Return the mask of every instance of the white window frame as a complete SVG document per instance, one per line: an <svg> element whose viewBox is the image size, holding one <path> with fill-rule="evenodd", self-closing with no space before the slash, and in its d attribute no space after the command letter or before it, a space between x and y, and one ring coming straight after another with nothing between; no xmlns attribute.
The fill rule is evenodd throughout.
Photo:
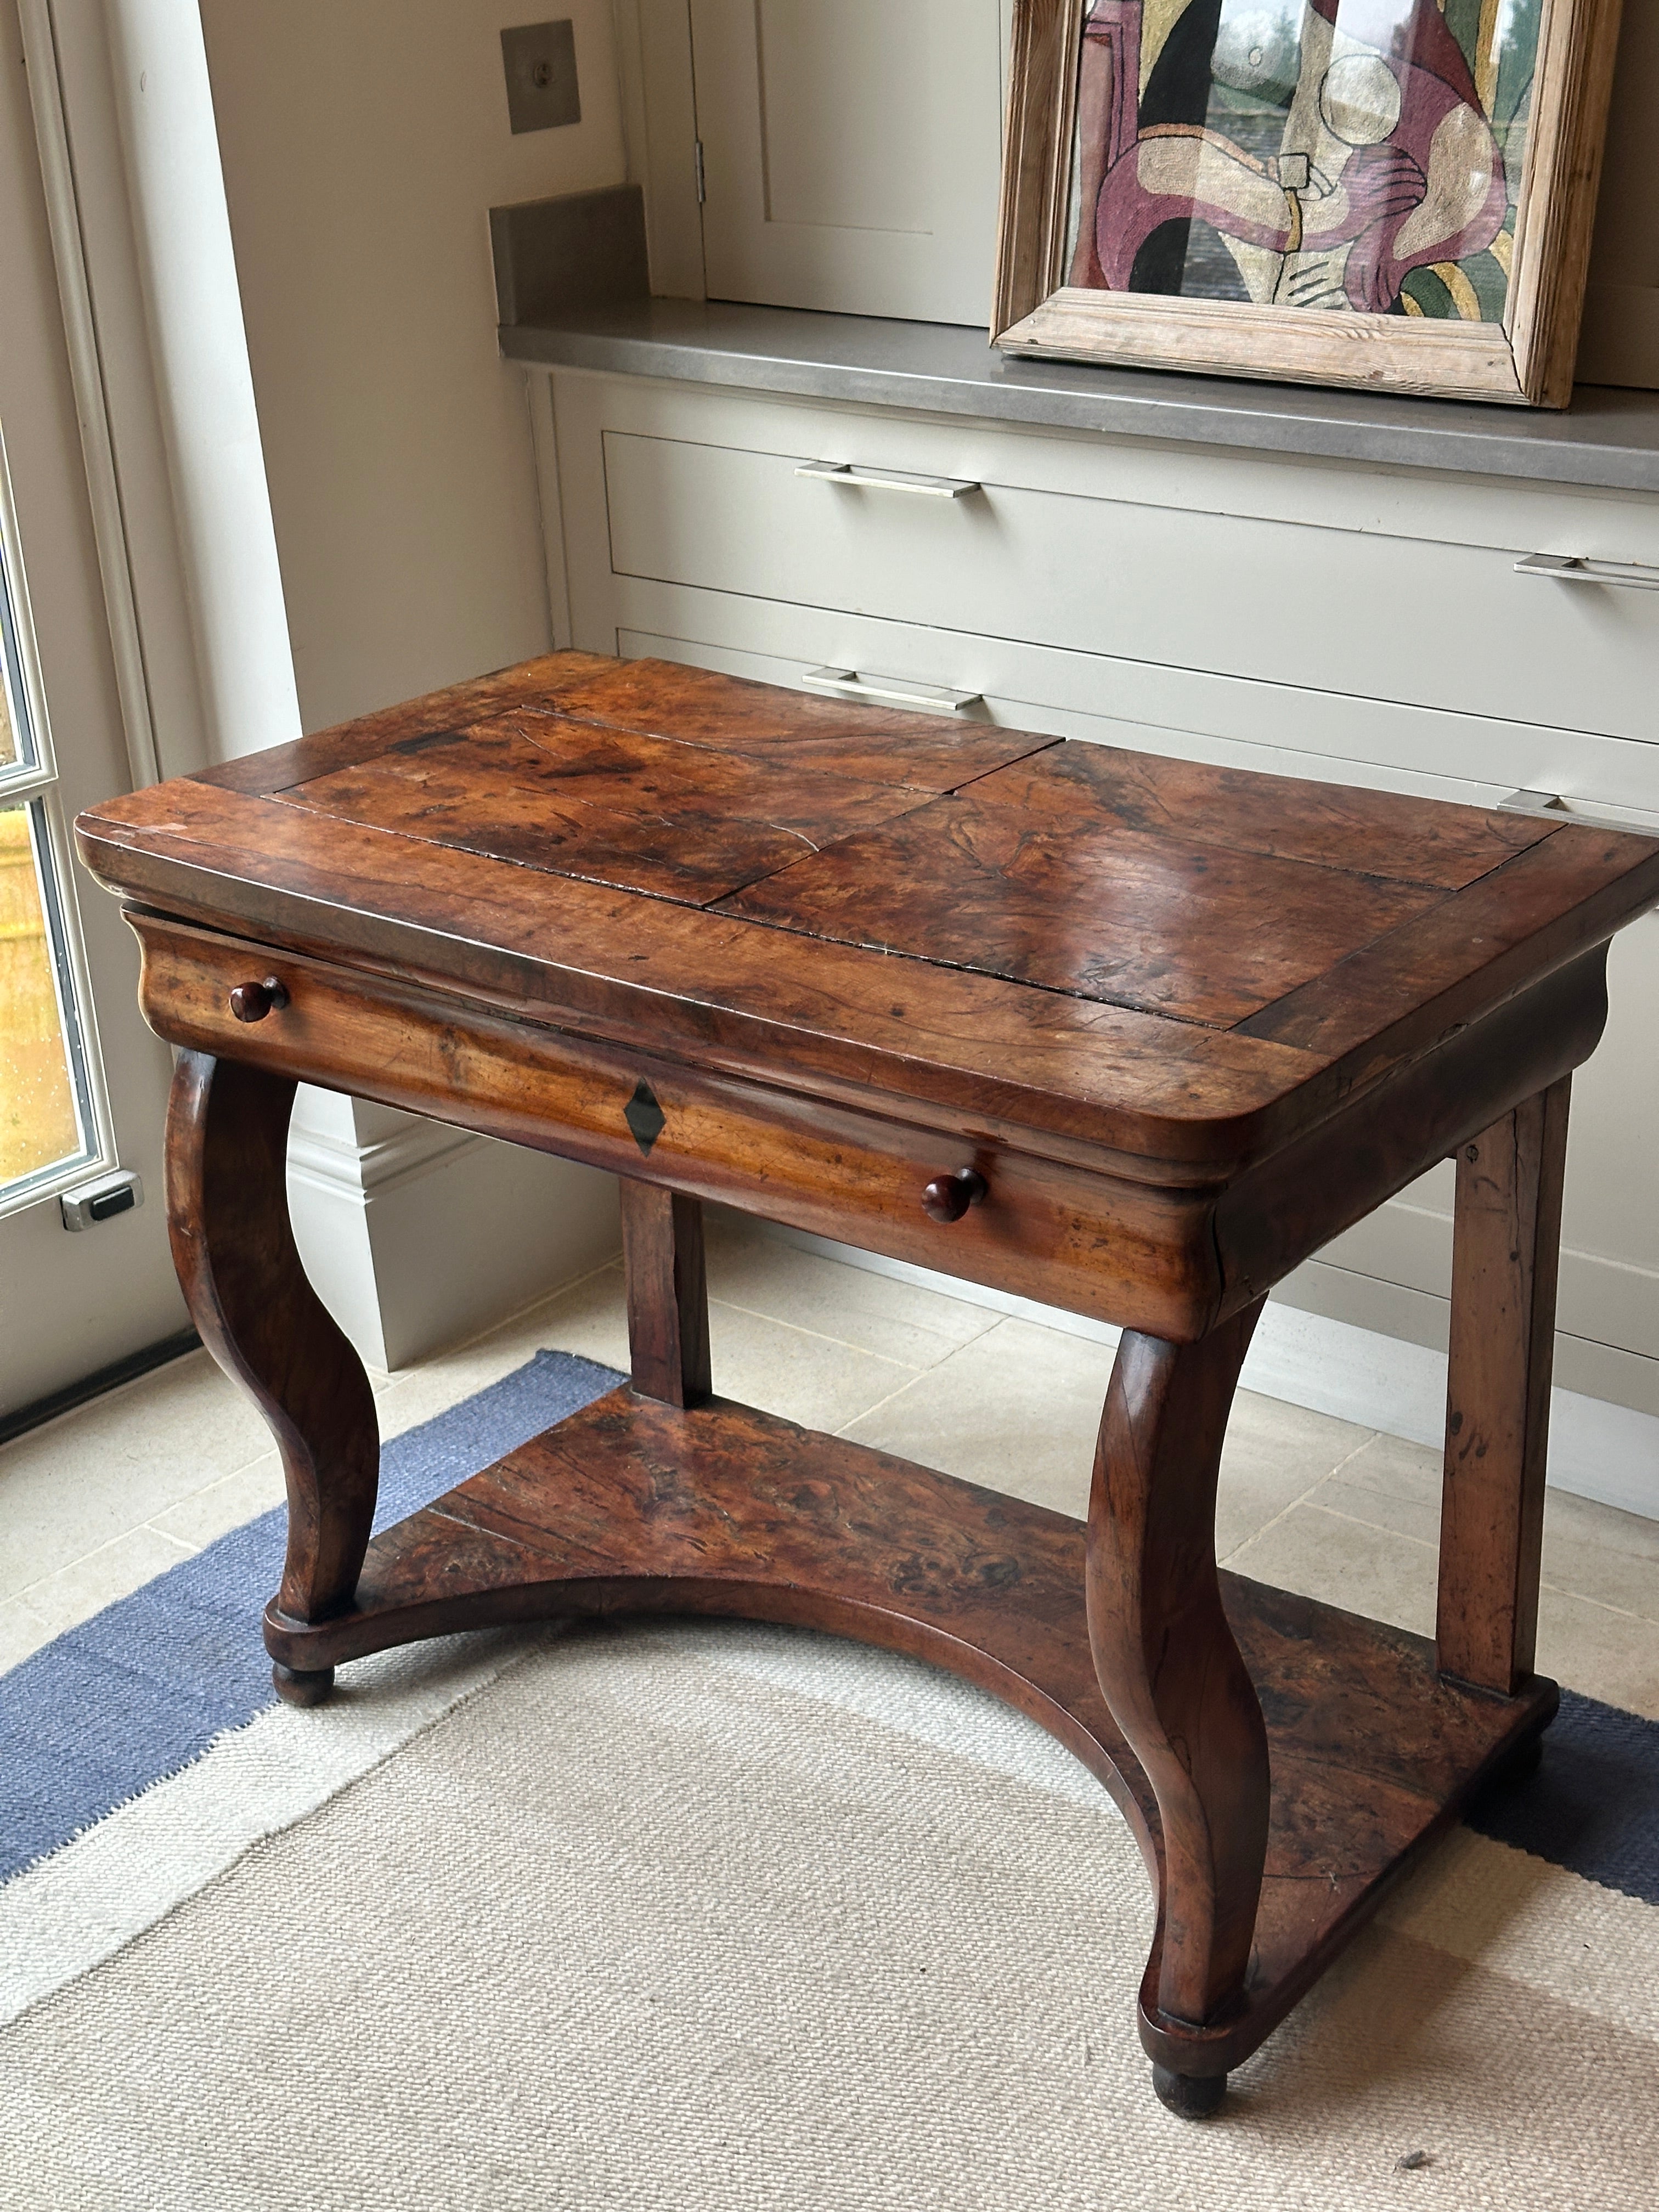
<svg viewBox="0 0 1659 2212"><path fill-rule="evenodd" d="M0 808L30 806L45 830L45 853L36 852L37 874L52 873L51 885L41 884L41 903L61 1032L83 1142L75 1153L0 1188L0 1219L49 1199L75 1182L118 1164L88 966L85 954L69 836L58 800L56 758L40 664L4 441L4 426L0 423L0 545L15 653L5 653L5 685L20 757L0 768Z"/></svg>

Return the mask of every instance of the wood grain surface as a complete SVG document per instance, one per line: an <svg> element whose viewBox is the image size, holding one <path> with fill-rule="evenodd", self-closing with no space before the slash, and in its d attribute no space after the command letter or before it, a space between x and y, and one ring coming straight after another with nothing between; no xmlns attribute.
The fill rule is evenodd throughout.
<svg viewBox="0 0 1659 2212"><path fill-rule="evenodd" d="M1033 1716L1091 1768L1126 1813L1161 1895L1164 1847L1157 1796L1107 1707L1091 1656L1085 1598L1085 1530L1070 1518L720 1400L685 1414L623 1389L599 1401L373 1540L353 1613L312 1628L267 1613L267 1644L280 1662L311 1672L397 1643L494 1622L667 1613L723 1614L799 1623L918 1655L963 1674ZM1147 1974L1154 2001L1141 2014L1142 2041L1158 2062L1194 2074L1224 2074L1257 2046L1487 1771L1549 1719L1554 1687L1535 1681L1521 1698L1498 1699L1440 1681L1425 1640L1224 1573L1217 1584L1228 1624L1261 1698L1273 1784L1255 1939L1239 2009L1200 2028L1164 2018L1155 2005L1166 1930L1161 1916Z"/></svg>
<svg viewBox="0 0 1659 2212"><path fill-rule="evenodd" d="M969 793L873 832L853 836L752 885L720 909L890 954L933 961L1188 1021L1228 1028L1328 971L1338 963L1443 901L1438 890L1128 829L1092 810L1059 814L1006 805Z"/></svg>
<svg viewBox="0 0 1659 2212"><path fill-rule="evenodd" d="M624 1176L619 1182L633 1388L640 1394L679 1408L700 1405L711 1395L711 1359L705 1261L701 1202L694 1197Z"/></svg>
<svg viewBox="0 0 1659 2212"><path fill-rule="evenodd" d="M1442 1672L1507 1697L1533 1673L1540 1584L1560 1223L1571 1080L1565 1078L1458 1149L1453 1285L1436 1649Z"/></svg>
<svg viewBox="0 0 1659 2212"><path fill-rule="evenodd" d="M1066 743L1011 765L977 786L973 796L989 806L1003 805L1248 854L1304 861L1368 878L1458 890L1551 834L1552 824L1531 817L1142 753L1103 744Z"/></svg>
<svg viewBox="0 0 1659 2212"><path fill-rule="evenodd" d="M645 659L605 664L559 686L556 706L563 714L772 763L937 793L952 791L1004 765L1053 746L1055 738L901 709L834 701L776 686L737 679L679 664Z"/></svg>
<svg viewBox="0 0 1659 2212"><path fill-rule="evenodd" d="M954 1127L939 1117L902 1120L876 1110L883 1102L866 1091L856 1105L795 1094L774 1081L710 1071L639 1048L590 1043L545 1022L533 1022L418 985L283 954L143 915L131 917L144 949L140 1001L153 1025L179 1042L558 1153L629 1177L730 1204L921 1265L1185 1339L1207 1328L1221 1296L1209 1188L1107 1172L1108 1154L1073 1162L1004 1139L994 1124ZM966 1169L985 1176L987 1196L955 1223L941 1224L927 1212L926 1191L939 1176ZM252 970L264 974L275 962L287 1003L252 1029L236 1020L229 1001Z"/></svg>
<svg viewBox="0 0 1659 2212"><path fill-rule="evenodd" d="M1607 1016L1605 945L1522 990L1480 1023L1466 1024L1447 1013L1431 1048L1392 1066L1388 1077L1233 1180L1218 1201L1214 1231L1227 1287L1222 1310L1231 1310L1282 1278L1293 1251L1305 1257L1361 1218L1376 1204L1479 1134L1510 1106L1565 1078L1595 1050Z"/></svg>
<svg viewBox="0 0 1659 2212"><path fill-rule="evenodd" d="M279 794L287 804L428 842L698 905L709 904L823 845L927 803L921 792L731 756L527 710L461 731L409 738L362 763L298 785Z"/></svg>
<svg viewBox="0 0 1659 2212"><path fill-rule="evenodd" d="M452 985L596 1036L641 1038L830 1098L872 1087L935 1112L986 1115L1140 1158L1152 1177L1176 1161L1220 1169L1260 1157L1606 939L1659 896L1659 847L1650 840L1176 763L802 696L673 665L565 653L90 811L76 827L82 856L112 889L166 912L283 946Z"/></svg>
<svg viewBox="0 0 1659 2212"><path fill-rule="evenodd" d="M514 1018L548 1019L585 1036L635 1042L824 1096L866 1102L872 1091L940 1114L981 1115L1148 1159L1226 1159L1289 1109L1299 1123L1326 1071L1304 1051L923 963L902 962L373 831L185 780L149 806L155 826L81 818L82 851L132 898L135 927L150 908L194 919L243 940L319 956L366 975L423 978L435 989L478 999Z"/></svg>

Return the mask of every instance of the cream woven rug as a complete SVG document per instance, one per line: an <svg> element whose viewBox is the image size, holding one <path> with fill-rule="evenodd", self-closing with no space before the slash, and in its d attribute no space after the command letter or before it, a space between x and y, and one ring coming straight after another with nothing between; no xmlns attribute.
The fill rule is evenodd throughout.
<svg viewBox="0 0 1659 2212"><path fill-rule="evenodd" d="M94 1832L102 1869L85 1893L110 1900L124 1860L151 1866L167 1817L180 1902L131 1941L111 1903L103 1961L28 2005L0 2037L0 2207L6 2212L400 2212L916 2208L1067 2209L1488 2207L1650 2210L1659 2198L1659 1990L1652 1907L1462 1831L1236 2081L1222 2118L1187 2124L1155 2104L1132 2019L1151 1913L1138 1852L1102 1790L1028 1722L932 1669L803 1633L689 1623L569 1638L461 1639L385 1665L379 1693L409 1738L321 1802L265 1814L269 1833L198 1888L188 1864L207 1806L364 1726L371 1690L314 1716L276 1710ZM64 1886L77 1845L6 1891L46 1948L88 1905Z"/></svg>

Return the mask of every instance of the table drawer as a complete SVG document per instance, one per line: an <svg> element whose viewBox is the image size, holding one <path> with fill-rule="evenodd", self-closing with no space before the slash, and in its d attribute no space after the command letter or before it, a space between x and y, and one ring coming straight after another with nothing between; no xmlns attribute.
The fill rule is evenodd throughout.
<svg viewBox="0 0 1659 2212"><path fill-rule="evenodd" d="M130 910L144 954L140 1000L149 1024L166 1040L696 1194L875 1252L1182 1341L1204 1333L1219 1304L1219 1273L1211 1224L1214 1194L1138 1183L1015 1150L986 1133L932 1129L602 1043L426 986L358 972ZM931 1179L969 1166L986 1179L987 1196L953 1224L931 1220L921 1201ZM234 989L277 983L273 1006L255 1021L238 1020L230 1006Z"/></svg>
<svg viewBox="0 0 1659 2212"><path fill-rule="evenodd" d="M860 422L852 419L832 453L743 447L609 428L602 434L611 570L615 575L750 596L1312 690L1630 738L1651 737L1646 675L1659 651L1659 592L1541 579L1515 573L1526 542L1506 547L1076 493L988 477L958 497L799 475L805 462L859 459ZM914 466L923 472L933 458L919 432ZM769 419L768 435L819 426Z"/></svg>

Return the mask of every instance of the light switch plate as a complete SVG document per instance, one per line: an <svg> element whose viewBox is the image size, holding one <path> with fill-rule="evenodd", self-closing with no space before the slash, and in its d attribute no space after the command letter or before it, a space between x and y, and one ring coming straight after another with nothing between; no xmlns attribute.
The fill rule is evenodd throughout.
<svg viewBox="0 0 1659 2212"><path fill-rule="evenodd" d="M511 131L514 135L577 123L581 114L575 58L573 21L564 20L502 29L501 34Z"/></svg>

